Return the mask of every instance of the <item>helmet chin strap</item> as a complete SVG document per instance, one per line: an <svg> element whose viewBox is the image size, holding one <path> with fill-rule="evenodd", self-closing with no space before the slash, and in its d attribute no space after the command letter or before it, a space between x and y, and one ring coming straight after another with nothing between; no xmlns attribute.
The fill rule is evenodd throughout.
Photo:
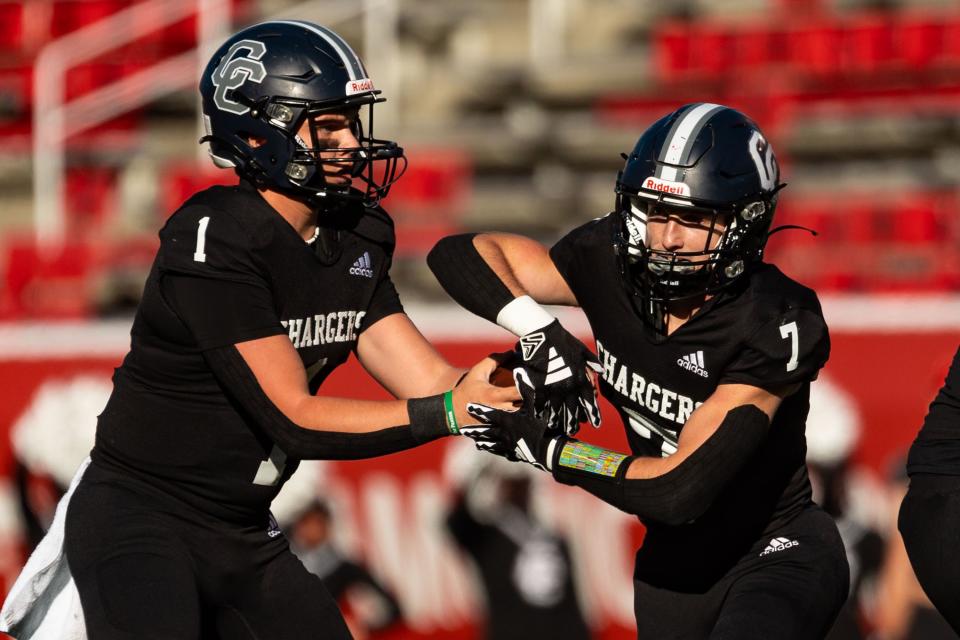
<svg viewBox="0 0 960 640"><path fill-rule="evenodd" d="M361 177L368 163L368 155L365 150L361 150L357 153L357 157L352 166L350 174L353 178Z"/></svg>

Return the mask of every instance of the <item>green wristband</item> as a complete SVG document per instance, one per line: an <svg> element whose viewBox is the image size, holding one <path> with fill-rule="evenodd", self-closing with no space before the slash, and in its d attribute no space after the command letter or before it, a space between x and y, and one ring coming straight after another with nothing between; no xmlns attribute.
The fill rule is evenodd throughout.
<svg viewBox="0 0 960 640"><path fill-rule="evenodd" d="M453 391L449 390L443 394L443 398L445 411L445 416L447 427L451 434L457 435L460 433L458 424L456 418L453 401Z"/></svg>

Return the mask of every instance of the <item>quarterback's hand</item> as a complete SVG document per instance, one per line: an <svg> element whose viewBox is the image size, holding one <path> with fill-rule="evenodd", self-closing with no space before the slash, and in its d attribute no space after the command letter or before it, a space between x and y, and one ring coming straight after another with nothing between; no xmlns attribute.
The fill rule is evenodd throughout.
<svg viewBox="0 0 960 640"><path fill-rule="evenodd" d="M573 435L578 431L580 422L588 421L595 427L599 427L601 419L595 387L587 368L597 373L603 371L599 361L584 345L561 326L557 319L545 327L522 336L516 347L523 360L523 365L536 391L535 412L553 428L560 430L567 435Z"/></svg>
<svg viewBox="0 0 960 640"><path fill-rule="evenodd" d="M472 367L461 379L453 390L452 397L456 419L459 426L468 425L475 422L467 412L467 402L477 403L497 408L508 409L513 408L513 402L521 399L519 391L516 387L501 387L491 384L489 378L498 365L498 361L492 356L488 356Z"/></svg>
<svg viewBox="0 0 960 640"><path fill-rule="evenodd" d="M480 425L463 430L463 434L474 439L478 449L489 451L508 459L527 462L541 469L548 468L547 458L553 449L549 444L561 438L550 430L546 422L536 416L532 408L535 400L535 391L525 369L517 367L513 370L515 382L523 398L523 405L519 410L507 411L480 404L468 403L467 410Z"/></svg>

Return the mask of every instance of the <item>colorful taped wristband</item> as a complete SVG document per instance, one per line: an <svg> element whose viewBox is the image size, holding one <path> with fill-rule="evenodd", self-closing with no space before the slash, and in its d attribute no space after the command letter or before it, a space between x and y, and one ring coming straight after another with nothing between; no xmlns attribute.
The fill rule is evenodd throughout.
<svg viewBox="0 0 960 640"><path fill-rule="evenodd" d="M609 477L616 477L620 466L629 456L625 454L609 450L587 443L571 439L565 442L561 450L556 464L560 467L587 473Z"/></svg>

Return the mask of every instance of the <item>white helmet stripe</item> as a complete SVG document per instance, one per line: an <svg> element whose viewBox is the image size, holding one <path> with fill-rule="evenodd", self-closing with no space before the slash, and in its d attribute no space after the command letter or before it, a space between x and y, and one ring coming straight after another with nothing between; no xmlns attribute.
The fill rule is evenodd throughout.
<svg viewBox="0 0 960 640"><path fill-rule="evenodd" d="M279 20L272 23L296 25L308 30L324 38L339 55L347 70L351 80L357 80L366 78L366 73L359 58L350 46L339 35L325 27L304 21L290 20Z"/></svg>
<svg viewBox="0 0 960 640"><path fill-rule="evenodd" d="M666 181L677 181L678 170L677 166L664 166L666 165L677 165L686 163L689 152L700 131L707 123L716 111L726 108L721 105L710 103L701 103L686 111L674 124L661 150L656 176Z"/></svg>

